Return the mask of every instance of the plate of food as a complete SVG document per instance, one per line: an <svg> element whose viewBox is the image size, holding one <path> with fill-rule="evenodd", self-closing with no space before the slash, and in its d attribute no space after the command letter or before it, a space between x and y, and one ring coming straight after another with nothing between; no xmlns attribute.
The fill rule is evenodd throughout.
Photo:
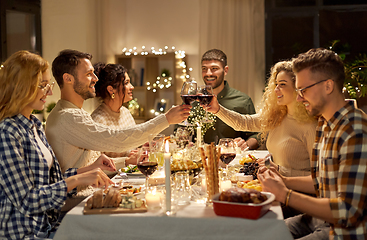
<svg viewBox="0 0 367 240"><path fill-rule="evenodd" d="M219 194L216 194L213 198L213 206L215 214L219 216L235 217L251 219L255 220L259 218L265 214L270 208L272 203L275 199L274 193L266 192L260 192L256 190L252 189L236 188L231 188Z"/></svg>
<svg viewBox="0 0 367 240"><path fill-rule="evenodd" d="M129 165L129 166L118 169L120 170L118 171L120 175L123 174L125 174L129 176L144 176L141 172L136 165Z"/></svg>

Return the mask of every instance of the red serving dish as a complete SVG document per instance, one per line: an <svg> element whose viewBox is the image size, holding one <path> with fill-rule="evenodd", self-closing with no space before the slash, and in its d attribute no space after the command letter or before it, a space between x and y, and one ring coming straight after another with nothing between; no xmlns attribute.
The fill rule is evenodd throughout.
<svg viewBox="0 0 367 240"><path fill-rule="evenodd" d="M213 198L213 206L215 214L219 216L235 217L251 219L255 220L264 215L270 208L272 203L275 199L274 193L266 192L261 192L266 195L268 199L262 203L258 204L248 203L241 203L222 201L218 200L220 194L216 194Z"/></svg>

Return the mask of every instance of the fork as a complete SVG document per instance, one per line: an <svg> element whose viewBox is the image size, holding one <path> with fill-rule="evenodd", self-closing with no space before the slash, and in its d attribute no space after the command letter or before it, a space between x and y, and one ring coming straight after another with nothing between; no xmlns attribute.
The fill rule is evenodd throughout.
<svg viewBox="0 0 367 240"><path fill-rule="evenodd" d="M271 165L270 166L271 157L269 154L265 159L264 163L267 168L269 169Z"/></svg>

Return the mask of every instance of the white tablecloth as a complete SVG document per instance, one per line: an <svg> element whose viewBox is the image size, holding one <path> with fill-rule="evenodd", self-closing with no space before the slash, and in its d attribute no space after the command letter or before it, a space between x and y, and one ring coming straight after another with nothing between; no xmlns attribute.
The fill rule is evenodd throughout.
<svg viewBox="0 0 367 240"><path fill-rule="evenodd" d="M84 201L70 211L63 220L54 238L55 239L135 239L143 240L146 239L175 239L179 240L196 239L200 240L205 239L219 240L228 239L273 239L286 240L292 238L283 220L282 212L279 203L274 203L270 210L262 217L257 220L253 220L238 218L222 217L216 216L212 208L199 203L191 202L191 204L179 210L175 216L168 217L156 212L139 213L129 214L109 214L83 215Z"/></svg>

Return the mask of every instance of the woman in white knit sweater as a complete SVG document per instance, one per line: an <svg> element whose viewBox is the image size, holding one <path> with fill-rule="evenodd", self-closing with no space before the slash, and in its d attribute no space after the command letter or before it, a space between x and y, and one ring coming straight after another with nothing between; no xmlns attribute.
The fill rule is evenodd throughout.
<svg viewBox="0 0 367 240"><path fill-rule="evenodd" d="M271 69L271 74L262 100L263 106L259 113L252 115L242 115L236 112L228 110L219 104L215 97L207 110L213 113L223 121L237 131L256 131L261 132L261 138L263 142L266 141L266 146L273 157L272 165L284 176L303 176L310 175L310 161L312 154L312 149L315 138L315 134L317 122L314 118L308 115L303 104L296 101L297 95L295 89L295 76L292 70L292 61L283 61L275 64Z"/></svg>
<svg viewBox="0 0 367 240"><path fill-rule="evenodd" d="M94 64L94 71L100 80L95 84L96 96L100 98L102 102L93 112L91 115L94 121L102 124L114 130L127 128L136 125L135 121L129 110L123 106L123 104L133 99L133 91L134 87L131 83L125 68L119 64L107 64L99 62L99 63ZM116 158L117 157L128 157L131 151L126 151L124 152L106 152L105 154L110 157ZM134 160L129 161L129 157L126 163L134 164Z"/></svg>

